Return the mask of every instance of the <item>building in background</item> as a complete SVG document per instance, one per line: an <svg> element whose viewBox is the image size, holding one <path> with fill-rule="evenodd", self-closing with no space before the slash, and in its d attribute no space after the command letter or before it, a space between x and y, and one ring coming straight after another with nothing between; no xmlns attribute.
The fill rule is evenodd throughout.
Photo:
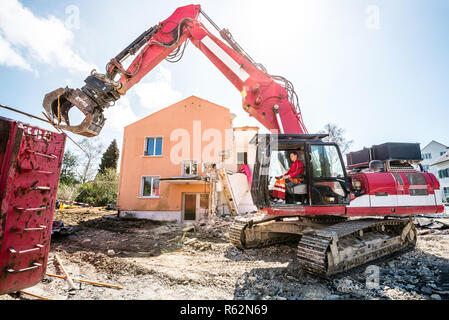
<svg viewBox="0 0 449 320"><path fill-rule="evenodd" d="M430 166L432 172L438 172L434 175L439 179L440 184L440 188L442 192L443 201L448 202L449 202L449 151L447 151L447 152L434 161Z"/></svg>
<svg viewBox="0 0 449 320"><path fill-rule="evenodd" d="M431 166L435 161L436 160L445 154L448 149L449 148L445 145L440 143L434 140L431 141L431 142L424 147L421 151L423 160L421 163L423 165L423 169L424 169L438 177L438 172L433 170L437 168L435 167L431 167Z"/></svg>
<svg viewBox="0 0 449 320"><path fill-rule="evenodd" d="M191 96L125 127L124 132L120 173L118 200L117 204L121 216L132 216L138 218L146 218L156 220L174 220L181 222L198 220L208 212L209 183L205 179L204 162L221 162L218 152L207 159L202 159L202 155L209 144L206 140L220 139L220 145L230 145L230 141L226 142L226 130L231 131L231 114L229 109L197 97Z"/></svg>
<svg viewBox="0 0 449 320"><path fill-rule="evenodd" d="M210 186L210 168L222 168L234 172L238 170L241 164L247 164L252 169L255 160L256 146L249 146L249 142L258 131L257 127L232 128L232 121L235 117L229 109L197 97L191 96L125 127L120 168L119 190L117 204L121 216L166 221L175 220L180 223L184 223L199 220L208 213L209 207L214 208L221 213L227 212L224 195L216 195L213 207L211 203Z"/></svg>

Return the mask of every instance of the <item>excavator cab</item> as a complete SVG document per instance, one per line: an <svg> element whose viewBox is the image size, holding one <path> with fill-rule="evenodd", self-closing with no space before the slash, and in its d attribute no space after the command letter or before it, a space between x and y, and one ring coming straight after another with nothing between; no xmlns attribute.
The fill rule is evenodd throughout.
<svg viewBox="0 0 449 320"><path fill-rule="evenodd" d="M350 203L350 191L351 179L347 174L339 147L334 143L325 142L321 139L326 138L327 134L277 134L265 135L261 134L254 137L251 143L257 144L257 152L251 189L254 203L259 209L267 207L327 206L346 205ZM305 170L300 184L286 183L285 202L277 202L272 195L277 176L285 174L289 169L292 163L289 156L291 151L295 151L299 159L304 165Z"/></svg>

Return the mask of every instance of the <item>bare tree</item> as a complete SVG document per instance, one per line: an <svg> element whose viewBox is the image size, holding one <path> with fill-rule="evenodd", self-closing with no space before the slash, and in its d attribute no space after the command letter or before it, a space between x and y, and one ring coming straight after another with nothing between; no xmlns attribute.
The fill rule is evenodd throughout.
<svg viewBox="0 0 449 320"><path fill-rule="evenodd" d="M338 125L330 123L329 123L324 126L324 130L319 131L319 133L324 133L329 134L329 136L323 139L323 141L336 143L339 147L341 151L342 154L346 154L349 150L354 141L352 140L348 140L344 137L345 129L338 127Z"/></svg>
<svg viewBox="0 0 449 320"><path fill-rule="evenodd" d="M85 152L79 151L79 159L80 159L77 171L78 176L81 183L84 183L93 179L94 179L99 164L99 160L102 154L104 146L97 136L96 138L86 138L82 139L79 143L81 147L85 150Z"/></svg>

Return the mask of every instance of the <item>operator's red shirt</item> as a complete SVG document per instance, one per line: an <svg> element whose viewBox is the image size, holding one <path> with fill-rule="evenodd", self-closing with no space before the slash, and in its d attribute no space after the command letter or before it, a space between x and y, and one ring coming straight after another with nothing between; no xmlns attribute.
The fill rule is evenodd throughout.
<svg viewBox="0 0 449 320"><path fill-rule="evenodd" d="M291 164L289 171L285 174L285 178L287 179L292 178L297 178L304 173L304 165L301 161L297 159L296 161Z"/></svg>

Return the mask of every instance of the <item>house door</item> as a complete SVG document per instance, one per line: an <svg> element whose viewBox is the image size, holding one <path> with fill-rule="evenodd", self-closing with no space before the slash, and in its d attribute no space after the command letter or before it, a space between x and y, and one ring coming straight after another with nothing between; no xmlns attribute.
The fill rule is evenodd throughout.
<svg viewBox="0 0 449 320"><path fill-rule="evenodd" d="M190 221L194 221L198 220L207 215L209 199L209 195L205 193L183 193L183 222Z"/></svg>

